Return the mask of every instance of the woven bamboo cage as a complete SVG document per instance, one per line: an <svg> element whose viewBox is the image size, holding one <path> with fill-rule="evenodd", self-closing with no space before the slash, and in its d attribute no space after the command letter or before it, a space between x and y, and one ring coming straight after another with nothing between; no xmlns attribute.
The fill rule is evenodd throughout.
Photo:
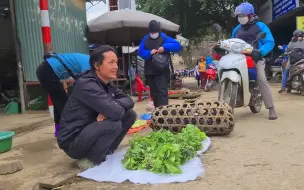
<svg viewBox="0 0 304 190"><path fill-rule="evenodd" d="M187 99L189 100L192 99L198 99L201 95L200 93L190 92L184 92L186 93L171 94L169 95L169 99L185 99L183 100Z"/></svg>
<svg viewBox="0 0 304 190"><path fill-rule="evenodd" d="M162 129L169 130L174 133L178 133L189 124L193 124L197 126L200 130L204 132L208 135L226 135L233 131L234 125L234 120L232 108L228 104L216 101L212 102L212 101L205 102L195 101L197 102L183 103L185 104L170 105L156 108L152 114L152 121L150 125L153 131L157 131Z"/></svg>

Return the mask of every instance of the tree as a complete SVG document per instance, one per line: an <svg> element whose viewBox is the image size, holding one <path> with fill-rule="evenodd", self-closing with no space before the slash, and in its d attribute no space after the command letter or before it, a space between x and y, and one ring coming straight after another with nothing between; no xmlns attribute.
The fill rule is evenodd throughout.
<svg viewBox="0 0 304 190"><path fill-rule="evenodd" d="M177 0L137 0L137 8L142 11L154 14L162 17L180 25L181 27L181 32L184 37L191 38L198 38L211 33L210 28L213 23L217 23L221 25L226 32L231 33L233 27L237 24L236 20L233 16L233 12L236 6L243 2L242 0Z"/></svg>

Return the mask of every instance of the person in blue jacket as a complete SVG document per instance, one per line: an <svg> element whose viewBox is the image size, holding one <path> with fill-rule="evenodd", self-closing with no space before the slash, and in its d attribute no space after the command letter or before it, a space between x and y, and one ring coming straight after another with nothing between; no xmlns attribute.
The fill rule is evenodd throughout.
<svg viewBox="0 0 304 190"><path fill-rule="evenodd" d="M270 87L266 78L265 71L265 62L262 58L272 51L275 45L274 39L270 30L264 23L260 22L258 18L255 14L253 5L247 2L243 2L235 9L235 14L237 17L240 24L233 30L232 34L232 38L237 38L241 39L250 44L252 44L255 49L252 53L252 56L256 64L257 70L257 80L262 96L266 109L269 109L269 120L277 120L277 115L275 110L274 105L273 99ZM254 42L258 34L262 32L266 34L265 38L261 39L256 42Z"/></svg>
<svg viewBox="0 0 304 190"><path fill-rule="evenodd" d="M165 33L161 32L161 27L159 22L152 20L149 24L149 33L143 38L139 47L139 51L138 52L139 56L145 60L144 71L146 77L147 83L150 88L150 93L155 107L163 106L168 104L168 85L169 81L170 71L169 65L164 69L159 69L152 61L152 57L157 54L170 54L170 52L179 52L182 48L179 42L168 36Z"/></svg>
<svg viewBox="0 0 304 190"><path fill-rule="evenodd" d="M287 49L288 45L282 45L282 49L283 53L285 53Z"/></svg>
<svg viewBox="0 0 304 190"><path fill-rule="evenodd" d="M60 80L65 80L71 77L75 77L78 74L90 69L89 59L90 59L89 55L77 53L65 53L63 54L55 54L54 56L47 58L37 67L36 74L39 81L42 87L46 90L50 97L53 103L54 108L55 136L57 137L62 112L65 105L68 99L68 96Z"/></svg>
<svg viewBox="0 0 304 190"><path fill-rule="evenodd" d="M212 69L212 67L210 67L211 65L215 67L215 65L211 56L207 56L206 59L207 70L208 69Z"/></svg>

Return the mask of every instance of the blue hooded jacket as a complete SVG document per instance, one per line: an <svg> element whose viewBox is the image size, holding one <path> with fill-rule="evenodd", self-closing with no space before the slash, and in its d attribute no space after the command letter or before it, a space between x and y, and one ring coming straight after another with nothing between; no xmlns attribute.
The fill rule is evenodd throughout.
<svg viewBox="0 0 304 190"><path fill-rule="evenodd" d="M266 56L268 53L272 51L275 45L274 39L270 30L264 23L257 21L258 19L256 16L255 20L254 20L247 25L255 25L258 27L250 27L249 30L245 30L241 27L244 27L240 24L233 30L232 34L232 38L236 38L238 36L242 36L241 38L239 37L241 39L247 42L248 43L245 39L252 38L250 39L255 38L258 33L265 32L266 34L265 38L258 41L258 49L259 49L262 56Z"/></svg>
<svg viewBox="0 0 304 190"><path fill-rule="evenodd" d="M210 69L209 65L214 65L213 60L211 56L207 56L206 61L207 69Z"/></svg>
<svg viewBox="0 0 304 190"><path fill-rule="evenodd" d="M65 53L63 54L56 54L65 64L74 74L78 74L83 72L87 70L90 70L90 66L89 62L90 56L85 54L75 53ZM51 58L53 57L46 59L46 60L52 68L55 73L59 78L61 80L65 80L69 78L70 76L66 70L60 62L55 58Z"/></svg>
<svg viewBox="0 0 304 190"><path fill-rule="evenodd" d="M161 36L164 40L164 42L162 46L164 47L164 51L167 52L179 52L182 48L179 42L176 40L166 35L165 33L161 32L160 34ZM142 40L139 47L138 55L142 58L146 60L152 59L152 55L150 54L151 50L149 50L145 49L145 42L147 38L148 38L150 34L147 34Z"/></svg>

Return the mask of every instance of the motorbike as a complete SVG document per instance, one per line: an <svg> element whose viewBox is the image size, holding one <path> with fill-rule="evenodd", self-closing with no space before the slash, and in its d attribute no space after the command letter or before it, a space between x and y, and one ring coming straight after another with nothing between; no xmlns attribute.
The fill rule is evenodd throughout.
<svg viewBox="0 0 304 190"><path fill-rule="evenodd" d="M289 72L289 77L287 83L287 93L290 93L292 89L293 90L296 90L294 91L300 92L301 95L304 96L304 59L301 60L293 64L292 65Z"/></svg>
<svg viewBox="0 0 304 190"><path fill-rule="evenodd" d="M288 58L288 56L283 52L285 54L280 55L274 62L274 65L271 66L272 77L276 82L281 83L282 79L282 74L287 62ZM278 49L283 51L283 47L280 45L279 44Z"/></svg>
<svg viewBox="0 0 304 190"><path fill-rule="evenodd" d="M272 77L276 82L281 83L282 79L282 74L287 62L286 55L284 54L282 55L281 55L275 60L274 65L271 66L272 76Z"/></svg>
<svg viewBox="0 0 304 190"><path fill-rule="evenodd" d="M220 42L217 46L222 49L226 50L226 55L222 56L218 63L218 74L220 85L218 96L219 101L222 101L227 103L233 108L245 107L249 106L250 110L254 113L260 113L262 106L262 98L261 93L259 87L257 83L257 70L253 59L250 54L254 50L253 45L249 44L244 41L240 39L229 39L225 40L220 40ZM260 33L256 36L256 40L251 44L253 44L259 40L265 38L266 33ZM221 27L217 24L214 24L213 28L219 35L221 31Z"/></svg>
<svg viewBox="0 0 304 190"><path fill-rule="evenodd" d="M215 66L211 64L212 65L209 65L210 68L206 70L206 77L207 79L205 87L205 91L208 92L215 86L216 82L217 70Z"/></svg>
<svg viewBox="0 0 304 190"><path fill-rule="evenodd" d="M274 61L273 60L273 52L271 52L264 57L265 65L265 74L268 81L272 79L273 76L272 65Z"/></svg>

